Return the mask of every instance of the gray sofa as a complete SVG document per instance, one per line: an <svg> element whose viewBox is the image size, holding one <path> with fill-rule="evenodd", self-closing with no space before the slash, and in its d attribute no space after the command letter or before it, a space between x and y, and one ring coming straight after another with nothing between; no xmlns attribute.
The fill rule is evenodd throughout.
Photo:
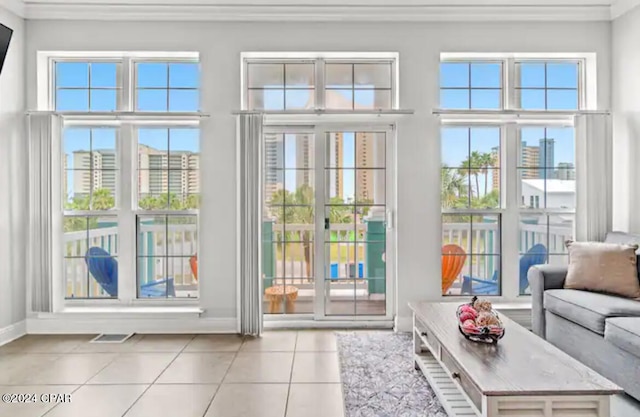
<svg viewBox="0 0 640 417"><path fill-rule="evenodd" d="M631 396L640 401L640 301L592 292L562 289L568 268L548 265L539 265L529 269L528 276L532 297L532 326L534 332L620 386ZM640 236L616 232L607 234L606 241L614 243L640 243Z"/></svg>

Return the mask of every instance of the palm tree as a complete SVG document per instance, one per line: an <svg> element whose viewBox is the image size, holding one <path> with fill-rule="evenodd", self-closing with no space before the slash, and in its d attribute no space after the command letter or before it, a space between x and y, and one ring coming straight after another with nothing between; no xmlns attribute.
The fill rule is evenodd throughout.
<svg viewBox="0 0 640 417"><path fill-rule="evenodd" d="M485 179L484 190L484 194L486 197L488 190L488 182L489 168L495 167L497 155L493 153L481 153L478 157L478 163L480 174L484 175Z"/></svg>
<svg viewBox="0 0 640 417"><path fill-rule="evenodd" d="M460 174L460 172L453 169L450 169L443 163L441 173L441 197L442 203L445 208L449 208L454 207L461 197L467 197L468 189L465 179L468 171L465 172L464 176Z"/></svg>

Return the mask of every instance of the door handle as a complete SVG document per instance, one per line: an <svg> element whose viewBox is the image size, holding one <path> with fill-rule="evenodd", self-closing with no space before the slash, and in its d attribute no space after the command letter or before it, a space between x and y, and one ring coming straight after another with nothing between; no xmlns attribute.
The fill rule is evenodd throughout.
<svg viewBox="0 0 640 417"><path fill-rule="evenodd" d="M330 228L330 218L326 217L324 220L324 226L325 230L329 230Z"/></svg>
<svg viewBox="0 0 640 417"><path fill-rule="evenodd" d="M392 230L394 227L394 218L393 213L391 210L387 210L386 213L386 227L388 230Z"/></svg>

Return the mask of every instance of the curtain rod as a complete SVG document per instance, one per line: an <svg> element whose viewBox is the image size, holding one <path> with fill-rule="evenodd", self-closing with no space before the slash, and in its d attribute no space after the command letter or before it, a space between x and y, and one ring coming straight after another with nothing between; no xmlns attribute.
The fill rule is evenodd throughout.
<svg viewBox="0 0 640 417"><path fill-rule="evenodd" d="M325 109L316 109L314 110L267 110L263 111L249 110L240 110L232 112L233 115L252 114L275 115L321 115L325 114L330 115L339 115L343 114L348 115L397 115L404 114L411 115L415 113L414 110L408 109L385 109L373 110L375 109L367 110L341 110L337 109L333 110Z"/></svg>
<svg viewBox="0 0 640 417"><path fill-rule="evenodd" d="M543 111L539 110L498 110L494 111L488 110L459 110L437 109L432 110L432 115L460 115L464 116L466 115L499 116L503 115L526 116L572 116L586 114L596 114L609 115L612 113L607 110L578 110L574 111L554 110Z"/></svg>
<svg viewBox="0 0 640 417"><path fill-rule="evenodd" d="M46 110L45 111L35 110L26 111L26 116L33 115L56 115L64 117L84 117L91 118L96 117L120 119L121 118L165 118L169 119L190 118L207 118L211 116L205 113L197 112L130 112L126 111L120 112L62 112Z"/></svg>

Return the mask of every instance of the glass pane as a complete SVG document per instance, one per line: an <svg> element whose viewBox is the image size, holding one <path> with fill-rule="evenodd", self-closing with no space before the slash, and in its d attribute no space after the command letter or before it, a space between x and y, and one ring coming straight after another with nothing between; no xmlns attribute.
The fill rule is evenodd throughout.
<svg viewBox="0 0 640 417"><path fill-rule="evenodd" d="M557 172L552 169L546 170L546 208L555 208L574 209L576 206L576 184L575 180L561 180L556 177ZM540 197L541 205L542 208L542 197Z"/></svg>
<svg viewBox="0 0 640 417"><path fill-rule="evenodd" d="M481 90L471 90L471 109L501 109L501 98L502 90L490 90L485 89Z"/></svg>
<svg viewBox="0 0 640 417"><path fill-rule="evenodd" d="M356 196L356 203L361 204L369 205L371 204L384 205L386 201L385 191L385 170L381 169L356 169L356 182L355 186Z"/></svg>
<svg viewBox="0 0 640 417"><path fill-rule="evenodd" d="M137 90L138 97L137 98L137 111L159 112L168 111L168 90Z"/></svg>
<svg viewBox="0 0 640 417"><path fill-rule="evenodd" d="M543 88L546 86L545 81L545 63L516 63L516 71L520 71L519 82L519 87L526 88Z"/></svg>
<svg viewBox="0 0 640 417"><path fill-rule="evenodd" d="M547 108L550 110L573 110L578 109L578 90L547 90Z"/></svg>
<svg viewBox="0 0 640 417"><path fill-rule="evenodd" d="M357 245L355 242L355 232L331 232L330 236L331 242L325 244L325 254L330 260L330 264L325 266L325 278L335 280L349 280L354 277L353 268L349 267L355 263L355 254Z"/></svg>
<svg viewBox="0 0 640 417"><path fill-rule="evenodd" d="M199 151L200 147L199 134L199 129L193 128L173 128L169 130L169 140L170 168L185 169L197 169L199 165Z"/></svg>
<svg viewBox="0 0 640 417"><path fill-rule="evenodd" d="M167 254L171 257L189 257L194 255L198 252L197 229L197 216L169 216L167 220Z"/></svg>
<svg viewBox="0 0 640 417"><path fill-rule="evenodd" d="M356 170L352 169L325 169L325 175L329 177L327 179L326 198L333 204L353 204L355 198Z"/></svg>
<svg viewBox="0 0 640 417"><path fill-rule="evenodd" d="M441 108L446 109L470 109L470 90L464 89L440 89L440 104Z"/></svg>
<svg viewBox="0 0 640 417"><path fill-rule="evenodd" d="M502 85L502 64L498 63L471 63L471 88L495 88L500 89Z"/></svg>
<svg viewBox="0 0 640 417"><path fill-rule="evenodd" d="M325 66L325 84L328 89L342 89L346 88L351 89L354 83L353 74L354 68L354 64L335 64L327 63Z"/></svg>
<svg viewBox="0 0 640 417"><path fill-rule="evenodd" d="M168 169L169 144L169 130L164 128L140 128L137 130L138 136L138 167L141 169Z"/></svg>
<svg viewBox="0 0 640 417"><path fill-rule="evenodd" d="M169 88L190 88L197 89L199 86L199 63L173 63L169 65Z"/></svg>
<svg viewBox="0 0 640 417"><path fill-rule="evenodd" d="M111 216L91 217L75 217L65 216L64 221L64 243L66 294L67 298L100 298L117 297L117 266L118 244L118 227L117 218Z"/></svg>
<svg viewBox="0 0 640 417"><path fill-rule="evenodd" d="M569 168L575 168L575 147L574 130L571 126L566 128L547 128L546 131L547 144L546 151L546 167L549 168L554 167L566 169Z"/></svg>
<svg viewBox="0 0 640 417"><path fill-rule="evenodd" d="M314 259L313 256L314 250L313 243L308 240L306 241L295 241L285 243L284 250L285 278L313 278Z"/></svg>
<svg viewBox="0 0 640 417"><path fill-rule="evenodd" d="M469 206L469 180L468 171L462 171L457 168L451 168L449 169L442 169L441 176L441 199L443 208L460 208Z"/></svg>
<svg viewBox="0 0 640 417"><path fill-rule="evenodd" d="M383 132L356 132L355 136L356 146L356 167L361 168L384 168L386 165L386 134Z"/></svg>
<svg viewBox="0 0 640 417"><path fill-rule="evenodd" d="M441 129L442 167L469 167L469 160L468 156L470 152L469 149L470 145L469 128L455 127L443 127Z"/></svg>
<svg viewBox="0 0 640 417"><path fill-rule="evenodd" d="M71 62L58 62L56 65L56 88L63 88L67 87L80 88L87 88L89 85L89 63Z"/></svg>
<svg viewBox="0 0 640 417"><path fill-rule="evenodd" d="M313 87L315 84L315 66L312 62L308 64L286 64L285 67L286 79L285 79L287 87L294 87L298 88Z"/></svg>
<svg viewBox="0 0 640 417"><path fill-rule="evenodd" d="M442 269L442 289L443 295L461 295L465 276L468 277L472 274L470 273L471 257L461 250L459 245L455 243L449 243L446 238L443 242L441 261Z"/></svg>
<svg viewBox="0 0 640 417"><path fill-rule="evenodd" d="M545 89L535 90L527 89L523 89L519 90L520 96L520 108L524 109L533 110L544 110L546 105L545 100Z"/></svg>
<svg viewBox="0 0 640 417"><path fill-rule="evenodd" d="M286 109L315 109L315 90L293 89L295 90L286 90L285 93L286 105Z"/></svg>
<svg viewBox="0 0 640 417"><path fill-rule="evenodd" d="M113 63L91 63L91 88L114 88L118 87L117 74L121 64Z"/></svg>
<svg viewBox="0 0 640 417"><path fill-rule="evenodd" d="M444 88L455 87L470 87L470 68L469 63L460 63L444 62L440 64L440 87Z"/></svg>
<svg viewBox="0 0 640 417"><path fill-rule="evenodd" d="M391 90L373 90L362 89L353 91L355 110L372 109L388 109L392 107Z"/></svg>
<svg viewBox="0 0 640 417"><path fill-rule="evenodd" d="M356 314L355 285L351 282L345 282L337 279L335 280L329 280L325 281L326 294L325 303L325 315L346 315L350 316Z"/></svg>
<svg viewBox="0 0 640 417"><path fill-rule="evenodd" d="M169 81L168 68L168 63L137 63L137 88L168 88Z"/></svg>
<svg viewBox="0 0 640 417"><path fill-rule="evenodd" d="M263 90L257 89L248 91L248 108L252 110L284 110L284 90L277 89L275 90Z"/></svg>
<svg viewBox="0 0 640 417"><path fill-rule="evenodd" d="M391 64L386 63L373 64L354 64L354 80L355 88L366 88L391 89Z"/></svg>
<svg viewBox="0 0 640 417"><path fill-rule="evenodd" d="M472 188L475 192L475 198L473 201L473 207L478 209L491 208L500 208L500 169L474 169L473 181L477 183ZM478 174L474 175L476 171Z"/></svg>
<svg viewBox="0 0 640 417"><path fill-rule="evenodd" d="M462 166L469 166L473 168L483 168L495 166L495 163L493 155L499 151L500 143L500 129L492 127L474 127L470 129L470 149L469 162L468 164L463 162Z"/></svg>
<svg viewBox="0 0 640 417"><path fill-rule="evenodd" d="M471 250L474 255L478 254L485 255L500 255L500 234L499 215L478 215L476 216L472 216L472 229Z"/></svg>
<svg viewBox="0 0 640 417"><path fill-rule="evenodd" d="M167 260L168 273L171 277L169 280L173 279L173 284L175 291L175 297L180 298L197 298L198 294L198 282L193 270L197 271L197 257L194 253L193 258L191 256L179 257L169 257ZM192 258L195 263L195 270L192 264ZM171 291L171 284L169 284L169 291Z"/></svg>
<svg viewBox="0 0 640 417"><path fill-rule="evenodd" d="M311 134L285 134L284 151L284 167L288 169L308 169L313 167L314 155L314 143Z"/></svg>
<svg viewBox="0 0 640 417"><path fill-rule="evenodd" d="M64 163L65 169L91 169L89 154L91 150L91 130L84 128L64 128L63 138L65 159Z"/></svg>
<svg viewBox="0 0 640 417"><path fill-rule="evenodd" d="M442 239L443 245L453 244L459 246L463 250L465 254L471 254L471 236L472 232L470 216L466 215L448 214L442 214L442 229L443 237Z"/></svg>
<svg viewBox="0 0 640 417"><path fill-rule="evenodd" d="M325 92L325 104L326 108L335 109L344 109L349 110L353 109L353 90L333 90L327 89Z"/></svg>
<svg viewBox="0 0 640 417"><path fill-rule="evenodd" d="M117 180L116 182L117 171L113 170L92 170L93 182L90 203L90 209L95 210L108 210L115 207L117 191Z"/></svg>
<svg viewBox="0 0 640 417"><path fill-rule="evenodd" d="M82 89L78 90L58 89L56 92L56 111L89 111L89 90Z"/></svg>
<svg viewBox="0 0 640 417"><path fill-rule="evenodd" d="M328 167L355 168L356 152L355 148L356 134L353 132L330 132L328 135Z"/></svg>
<svg viewBox="0 0 640 417"><path fill-rule="evenodd" d="M500 295L501 280L500 277L500 256L484 255L472 255L470 267L471 269L471 276L467 277L463 277L462 290L462 295L474 295L495 296Z"/></svg>
<svg viewBox="0 0 640 417"><path fill-rule="evenodd" d="M103 111L108 112L117 110L117 98L118 90L91 90L90 93L91 107L91 111Z"/></svg>
<svg viewBox="0 0 640 417"><path fill-rule="evenodd" d="M199 98L199 90L169 90L169 106L168 110L178 112L196 112L200 109Z"/></svg>
<svg viewBox="0 0 640 417"><path fill-rule="evenodd" d="M278 88L284 86L284 64L272 64L250 63L247 65L248 71L248 88L266 88L264 87Z"/></svg>
<svg viewBox="0 0 640 417"><path fill-rule="evenodd" d="M175 282L173 277L166 278L169 271L168 266L168 258L164 257L137 257L138 283L137 293L138 298L164 298L175 297Z"/></svg>
<svg viewBox="0 0 640 417"><path fill-rule="evenodd" d="M547 87L552 88L569 88L578 89L578 63L553 63L551 62L547 64Z"/></svg>
<svg viewBox="0 0 640 417"><path fill-rule="evenodd" d="M520 148L519 146L520 158L517 165L521 167L539 168L541 165L544 166L545 160L544 156L545 148L545 128L529 127L525 127L520 129ZM540 176L531 174L526 176L526 178L538 178ZM539 146L542 142L542 148ZM541 155L540 149L544 155Z"/></svg>
<svg viewBox="0 0 640 417"><path fill-rule="evenodd" d="M283 193L285 203L289 205L309 205L314 203L314 170L292 170L288 169L284 171L284 189ZM275 197L273 200L277 200Z"/></svg>
<svg viewBox="0 0 640 417"><path fill-rule="evenodd" d="M369 279L365 279L357 280L355 284L356 300L356 315L361 316L367 316L386 315L386 289L385 287L386 283L384 278L381 279L371 278Z"/></svg>
<svg viewBox="0 0 640 417"><path fill-rule="evenodd" d="M166 216L161 215L157 216L138 216L138 234L137 257L153 257L164 258L167 254L166 236L167 224Z"/></svg>

